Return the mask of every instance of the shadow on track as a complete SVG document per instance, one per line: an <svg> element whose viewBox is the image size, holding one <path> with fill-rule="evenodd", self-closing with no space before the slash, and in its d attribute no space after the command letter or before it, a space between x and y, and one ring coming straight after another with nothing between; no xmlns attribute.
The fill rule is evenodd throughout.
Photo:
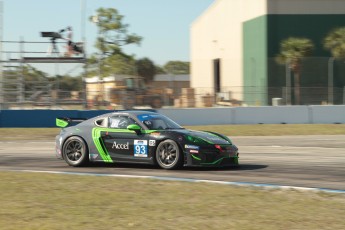
<svg viewBox="0 0 345 230"><path fill-rule="evenodd" d="M186 167L181 169L187 171L243 171L256 170L263 169L268 167L268 165L258 165L246 164L242 164L238 166L216 167Z"/></svg>

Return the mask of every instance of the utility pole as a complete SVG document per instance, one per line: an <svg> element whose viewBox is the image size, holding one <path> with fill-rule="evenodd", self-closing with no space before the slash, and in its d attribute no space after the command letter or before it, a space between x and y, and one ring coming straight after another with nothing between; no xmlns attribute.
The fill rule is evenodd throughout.
<svg viewBox="0 0 345 230"><path fill-rule="evenodd" d="M86 30L85 27L85 23L86 19L85 18L86 4L86 0L82 0L80 1L81 9L81 41L82 39L84 53L83 53L85 60L86 58L86 38L85 34ZM87 73L87 62L85 62L84 67L84 72L82 77L82 81L84 94L84 109L88 109L87 94L87 87L86 83Z"/></svg>
<svg viewBox="0 0 345 230"><path fill-rule="evenodd" d="M2 55L3 37L3 3L4 2L0 1L0 111L2 110L2 106L4 102L3 87L3 70L2 61L3 59Z"/></svg>

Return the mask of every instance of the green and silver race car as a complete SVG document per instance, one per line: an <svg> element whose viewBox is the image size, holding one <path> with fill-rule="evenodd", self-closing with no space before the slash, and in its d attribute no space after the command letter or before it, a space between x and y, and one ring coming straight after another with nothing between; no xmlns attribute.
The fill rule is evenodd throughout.
<svg viewBox="0 0 345 230"><path fill-rule="evenodd" d="M81 166L90 162L125 163L134 163L157 164L162 168L167 169L174 169L183 166L237 166L239 157L238 148L233 144L229 138L221 134L207 131L195 131L185 129L167 117L158 113L145 111L135 111L120 111L109 113L86 120L63 118L57 118L56 121L57 126L62 127L60 134L56 136L56 156L60 159L64 159L70 166ZM81 122L74 125L75 122Z"/></svg>

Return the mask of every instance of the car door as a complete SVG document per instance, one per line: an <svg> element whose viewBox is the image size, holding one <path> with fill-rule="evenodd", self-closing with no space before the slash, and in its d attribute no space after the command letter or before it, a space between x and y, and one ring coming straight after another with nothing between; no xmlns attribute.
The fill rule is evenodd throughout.
<svg viewBox="0 0 345 230"><path fill-rule="evenodd" d="M146 162L150 160L147 135L144 133L138 133L134 131L127 129L128 125L137 124L136 121L127 115L115 115L109 118L109 129L101 134L102 139L106 149L114 162L118 161L123 162Z"/></svg>

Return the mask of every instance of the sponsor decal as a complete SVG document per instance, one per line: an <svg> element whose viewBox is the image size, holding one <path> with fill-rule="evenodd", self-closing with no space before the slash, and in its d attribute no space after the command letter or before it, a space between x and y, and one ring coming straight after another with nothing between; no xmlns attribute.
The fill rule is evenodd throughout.
<svg viewBox="0 0 345 230"><path fill-rule="evenodd" d="M98 154L89 154L90 159L96 159L98 156Z"/></svg>
<svg viewBox="0 0 345 230"><path fill-rule="evenodd" d="M112 147L114 149L118 149L129 150L129 142L125 143L117 143L115 140Z"/></svg>
<svg viewBox="0 0 345 230"><path fill-rule="evenodd" d="M185 148L186 149L192 149L199 150L199 146L191 145L187 145L186 143Z"/></svg>
<svg viewBox="0 0 345 230"><path fill-rule="evenodd" d="M156 144L156 140L149 140L149 146L155 146Z"/></svg>
<svg viewBox="0 0 345 230"><path fill-rule="evenodd" d="M156 136L160 136L160 133L158 132L154 132L149 135Z"/></svg>
<svg viewBox="0 0 345 230"><path fill-rule="evenodd" d="M199 153L199 151L197 150L192 149L191 148L190 153Z"/></svg>
<svg viewBox="0 0 345 230"><path fill-rule="evenodd" d="M137 157L147 157L148 155L148 141L146 140L134 140L134 156Z"/></svg>
<svg viewBox="0 0 345 230"><path fill-rule="evenodd" d="M152 122L148 120L142 122L144 123L144 124L150 128L152 126Z"/></svg>

